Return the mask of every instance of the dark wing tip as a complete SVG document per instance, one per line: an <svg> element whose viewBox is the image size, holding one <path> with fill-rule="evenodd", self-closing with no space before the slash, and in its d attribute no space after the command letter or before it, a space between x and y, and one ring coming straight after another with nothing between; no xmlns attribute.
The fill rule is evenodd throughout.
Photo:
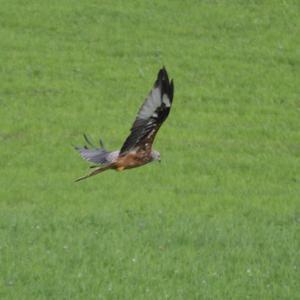
<svg viewBox="0 0 300 300"><path fill-rule="evenodd" d="M174 84L173 79L172 79L169 86L169 93L170 101L172 102L173 101L174 89Z"/></svg>
<svg viewBox="0 0 300 300"><path fill-rule="evenodd" d="M162 92L161 90L162 96L165 92L167 94L169 98L171 103L172 103L174 92L174 87L173 78L170 82L169 79L169 77L166 69L164 65L159 71L157 77L157 81L156 79L154 87L161 86L162 90Z"/></svg>
<svg viewBox="0 0 300 300"><path fill-rule="evenodd" d="M164 65L159 71L157 76L157 80L156 82L158 83L166 80L167 81L169 82L168 74L166 69Z"/></svg>
<svg viewBox="0 0 300 300"><path fill-rule="evenodd" d="M85 140L87 143L88 144L92 147L94 148L95 147L89 139L85 133L84 132L83 136Z"/></svg>

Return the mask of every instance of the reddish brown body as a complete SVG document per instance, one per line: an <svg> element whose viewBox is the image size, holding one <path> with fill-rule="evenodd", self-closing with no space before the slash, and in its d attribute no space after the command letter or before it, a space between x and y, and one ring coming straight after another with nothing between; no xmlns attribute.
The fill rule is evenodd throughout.
<svg viewBox="0 0 300 300"><path fill-rule="evenodd" d="M105 171L109 169L113 169L117 171L122 171L126 169L129 169L139 167L148 163L152 161L151 156L147 155L147 151L141 151L139 152L131 152L126 155L118 157L117 161L112 163L105 166L102 166L98 168L89 174L85 176L79 178L75 181L79 181L85 179L89 177Z"/></svg>
<svg viewBox="0 0 300 300"><path fill-rule="evenodd" d="M116 171L121 171L127 169L135 168L141 166L150 162L151 160L151 158L146 153L146 151L141 151L139 152L131 152L124 156L119 157L115 163L114 169L118 170Z"/></svg>

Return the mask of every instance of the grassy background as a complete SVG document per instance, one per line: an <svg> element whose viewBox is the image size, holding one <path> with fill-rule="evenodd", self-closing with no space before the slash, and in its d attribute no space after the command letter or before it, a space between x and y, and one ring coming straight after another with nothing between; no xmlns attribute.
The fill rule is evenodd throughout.
<svg viewBox="0 0 300 300"><path fill-rule="evenodd" d="M290 299L300 299L300 242L300 112L299 83L300 7L298 1L154 1L150 3L137 1L1 1L0 20L0 73L0 299ZM152 85L158 70L164 64L175 81L174 106L169 118L159 133L155 148L162 153L162 165L154 164L123 173L107 172L75 185L72 180L87 172L87 165L73 150L70 144L81 144L83 131L95 138L101 136L110 150L118 149L126 137L139 106Z"/></svg>

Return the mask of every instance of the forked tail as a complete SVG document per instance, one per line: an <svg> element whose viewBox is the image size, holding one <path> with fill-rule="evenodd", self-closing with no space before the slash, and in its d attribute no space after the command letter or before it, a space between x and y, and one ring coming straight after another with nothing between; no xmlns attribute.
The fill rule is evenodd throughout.
<svg viewBox="0 0 300 300"><path fill-rule="evenodd" d="M110 165L102 166L85 176L79 178L74 181L77 182L85 179L92 176L97 175L97 174L112 168L113 166L113 164L108 164Z"/></svg>

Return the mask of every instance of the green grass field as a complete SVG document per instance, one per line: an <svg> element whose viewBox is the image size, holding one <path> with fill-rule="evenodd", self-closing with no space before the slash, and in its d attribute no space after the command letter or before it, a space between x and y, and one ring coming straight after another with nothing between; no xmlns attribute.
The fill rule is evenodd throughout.
<svg viewBox="0 0 300 300"><path fill-rule="evenodd" d="M13 1L1 1L0 20L0 73L0 299L13 299L230 299L300 299L300 14L299 1L154 1L150 2L134 1ZM157 136L155 148L161 152L163 162L120 173L109 171L77 184L74 179L88 173L88 166L71 147L83 144L82 133L86 132L96 140L101 136L109 150L119 149L126 137L139 107L153 84L159 68L164 65L175 82L174 105L169 117Z"/></svg>

